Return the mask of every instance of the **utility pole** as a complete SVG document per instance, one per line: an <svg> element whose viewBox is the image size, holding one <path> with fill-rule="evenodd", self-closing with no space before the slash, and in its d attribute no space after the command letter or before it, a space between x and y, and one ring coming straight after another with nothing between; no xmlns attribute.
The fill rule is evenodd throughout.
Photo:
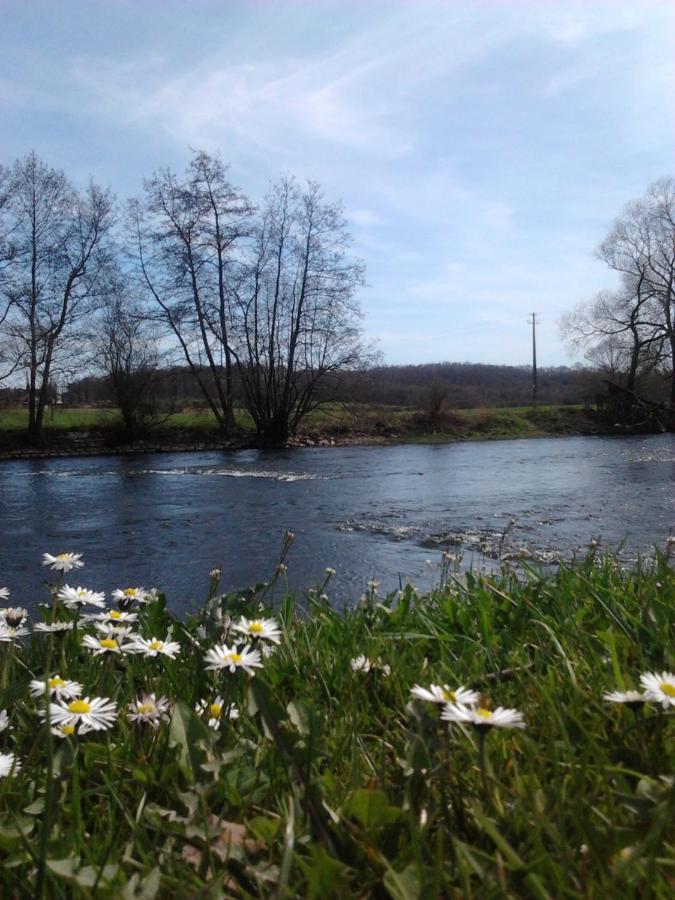
<svg viewBox="0 0 675 900"><path fill-rule="evenodd" d="M536 348L536 313L531 313L532 335L532 404L536 406L537 398L537 371Z"/></svg>

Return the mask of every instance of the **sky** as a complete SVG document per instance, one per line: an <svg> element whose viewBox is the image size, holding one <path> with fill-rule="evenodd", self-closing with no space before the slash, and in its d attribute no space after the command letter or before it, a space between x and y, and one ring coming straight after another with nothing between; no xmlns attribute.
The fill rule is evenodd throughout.
<svg viewBox="0 0 675 900"><path fill-rule="evenodd" d="M367 283L360 293L366 335L377 343L386 363L450 361L527 364L530 358L529 313L536 311L539 366L573 364L557 332L560 313L617 282L593 252L626 202L640 196L652 181L675 172L675 2L671 0L451 0L434 2L201 0L0 0L0 161L7 164L31 150L83 186L90 176L113 189L120 200L141 192L143 179L162 166L183 171L194 148L217 152L231 164L231 180L258 201L280 173L320 182L328 200L341 200L354 237L353 250L367 265Z"/></svg>

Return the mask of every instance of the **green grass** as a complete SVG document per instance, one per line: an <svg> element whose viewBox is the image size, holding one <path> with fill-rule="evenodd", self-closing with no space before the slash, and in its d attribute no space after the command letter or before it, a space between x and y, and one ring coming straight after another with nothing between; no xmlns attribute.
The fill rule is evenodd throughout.
<svg viewBox="0 0 675 900"><path fill-rule="evenodd" d="M354 608L336 610L346 598L333 593L328 575L300 611L281 583L220 597L214 580L205 610L184 622L171 615L162 598L143 607L137 629L146 636L170 637L182 645L179 658L93 657L81 644L83 625L59 639L33 634L16 645L1 643L1 706L9 709L10 727L0 735L3 752L14 752L23 764L19 773L0 779L0 889L3 896L132 897L557 898L670 897L675 863L670 844L675 797L672 779L673 714L651 703L634 711L603 702L603 691L638 687L640 674L669 668L675 579L665 554L626 573L613 559L591 556L548 575L534 570L461 578L444 568L437 589L422 597L410 586L384 599L371 590ZM112 730L54 739L36 715L40 703L28 696L28 680L56 673L84 684L84 694L116 699L120 712ZM206 672L203 654L223 639L230 616L259 615L263 607L276 614L283 633L281 644L253 680L241 672ZM523 711L527 729L489 732L482 757L480 735L467 727L441 723L437 707L410 700L410 688L433 683L474 688L490 703ZM172 718L155 732L126 721L125 706L146 690L173 701ZM213 731L194 705L218 695L241 710L240 717ZM354 671L350 661L361 654L378 664L370 672ZM58 619L72 615L56 606Z"/></svg>

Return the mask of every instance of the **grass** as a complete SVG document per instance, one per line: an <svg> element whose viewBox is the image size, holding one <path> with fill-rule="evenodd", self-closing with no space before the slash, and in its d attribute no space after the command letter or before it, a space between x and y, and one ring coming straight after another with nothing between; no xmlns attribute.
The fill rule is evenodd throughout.
<svg viewBox="0 0 675 900"><path fill-rule="evenodd" d="M269 585L220 597L215 572L205 610L183 622L171 615L162 596L140 608L139 633L180 642L179 657L94 656L81 646L84 624L60 637L36 634L1 646L1 705L9 710L9 728L0 735L1 749L22 760L21 770L0 780L0 885L2 896L92 897L206 897L549 898L670 897L675 863L670 841L675 798L672 776L673 713L653 703L634 710L603 701L603 691L638 687L639 675L671 667L674 574L664 552L628 571L595 554L547 575L534 569L460 578L444 567L437 588L422 597L410 585L383 599L372 586L358 604L340 611L332 604L330 576L307 597L304 611L283 589L283 566ZM82 683L85 695L109 697L119 704L113 729L59 740L39 720L40 702L28 696L28 681L56 673ZM440 721L437 707L410 699L413 684L474 687L495 705L522 710L527 730L493 730L488 735ZM227 627L242 614L257 615L275 613L283 638L256 676L205 671L206 649L236 636ZM127 721L126 706L148 690L172 700L172 715L155 730ZM219 695L225 707L235 703L242 714L214 731L194 705ZM370 671L354 671L351 661L361 655L374 662ZM74 616L57 604L42 615L64 619Z"/></svg>

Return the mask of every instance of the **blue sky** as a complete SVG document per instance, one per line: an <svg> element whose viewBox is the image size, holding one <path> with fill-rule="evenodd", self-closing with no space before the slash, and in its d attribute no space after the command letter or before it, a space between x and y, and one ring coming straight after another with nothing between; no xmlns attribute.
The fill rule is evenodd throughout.
<svg viewBox="0 0 675 900"><path fill-rule="evenodd" d="M232 180L258 199L281 171L320 181L329 197L342 200L353 230L355 252L366 261L368 286L361 293L366 328L388 362L471 361L517 364L529 361L528 313L539 313L539 365L570 363L556 331L559 313L615 281L592 253L625 202L637 196L656 178L674 173L675 4L670 0L602 0L398 2L231 2L224 0L0 0L0 159L7 164L30 149L83 184L90 174L124 198L140 191L142 178L163 165L182 170L193 147L219 151L231 164Z"/></svg>

